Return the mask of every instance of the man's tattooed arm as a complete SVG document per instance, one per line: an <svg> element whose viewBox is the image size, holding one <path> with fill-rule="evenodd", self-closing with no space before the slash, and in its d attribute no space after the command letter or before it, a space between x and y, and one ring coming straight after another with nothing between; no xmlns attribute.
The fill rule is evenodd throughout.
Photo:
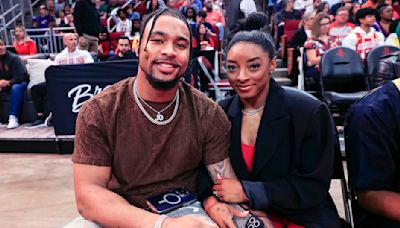
<svg viewBox="0 0 400 228"><path fill-rule="evenodd" d="M218 176L221 178L226 178L237 179L236 175L235 174L229 158L227 158L221 161L207 166L208 171L214 183L216 182Z"/></svg>

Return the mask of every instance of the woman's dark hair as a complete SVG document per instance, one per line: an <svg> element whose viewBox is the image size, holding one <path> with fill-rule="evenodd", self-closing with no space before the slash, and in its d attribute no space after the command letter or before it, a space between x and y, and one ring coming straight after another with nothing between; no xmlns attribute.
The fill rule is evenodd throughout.
<svg viewBox="0 0 400 228"><path fill-rule="evenodd" d="M325 1L321 3L316 12L316 13L323 12L324 12L325 6L328 5L328 7L329 7L328 3Z"/></svg>
<svg viewBox="0 0 400 228"><path fill-rule="evenodd" d="M140 21L138 22L142 23L141 19L133 19L132 21L132 25L131 36L134 36L136 32L139 32L140 34L141 28L137 29L133 26L134 22Z"/></svg>
<svg viewBox="0 0 400 228"><path fill-rule="evenodd" d="M260 30L267 25L268 21L267 19L267 15L261 12L253 12L246 18L239 20L237 24L233 26L228 37L228 41L230 41L237 32L243 31L247 31Z"/></svg>
<svg viewBox="0 0 400 228"><path fill-rule="evenodd" d="M146 27L146 25L150 22L152 18L154 18L151 23L151 26L149 31L149 35L147 38L146 42L145 49L147 48L147 44L154 27L155 23L160 16L170 16L178 19L185 23L187 27L190 36L189 38L190 46L189 44L190 50L190 57L192 53L191 45L192 47L192 35L190 27L186 19L179 11L167 8L163 8L165 9L159 9L145 16L143 21L141 25L140 33L140 37L143 38L144 31ZM140 53L140 48L141 44L143 41L143 39L140 39L138 53Z"/></svg>
<svg viewBox="0 0 400 228"><path fill-rule="evenodd" d="M151 0L148 0L149 4L147 11L148 14L153 12L159 9L160 6L158 1L157 0L157 4L156 8L153 9L153 6Z"/></svg>
<svg viewBox="0 0 400 228"><path fill-rule="evenodd" d="M207 33L207 27L202 23L201 23L197 25L195 30L193 34L193 36L197 43L200 48L200 43L201 41L200 36L200 32L199 32L201 24L202 25L206 28L206 32L203 36L203 41L210 41Z"/></svg>
<svg viewBox="0 0 400 228"><path fill-rule="evenodd" d="M397 20L392 21L390 25L389 26L389 33L396 33L396 30L400 21L400 19L395 19Z"/></svg>
<svg viewBox="0 0 400 228"><path fill-rule="evenodd" d="M193 11L193 15L192 18L195 22L196 21L197 13L195 8L191 6L192 7L188 7L185 12L184 14L187 19L189 19L188 15L187 14L188 11L191 10Z"/></svg>
<svg viewBox="0 0 400 228"><path fill-rule="evenodd" d="M377 14L375 9L371 8L362 8L358 10L355 16L357 21L361 20L359 19L364 19L366 16L371 15L376 16Z"/></svg>
<svg viewBox="0 0 400 228"><path fill-rule="evenodd" d="M254 30L250 31L241 31L235 34L232 39L228 44L227 53L229 53L230 49L238 43L242 42L251 43L257 45L263 49L268 55L270 60L272 60L275 56L275 49L274 42L272 38L268 33L258 30Z"/></svg>
<svg viewBox="0 0 400 228"><path fill-rule="evenodd" d="M376 9L376 13L375 18L376 16L376 21L379 21L377 22L381 21L381 16L380 16L384 9L390 5L385 4L381 4L379 5L378 5Z"/></svg>

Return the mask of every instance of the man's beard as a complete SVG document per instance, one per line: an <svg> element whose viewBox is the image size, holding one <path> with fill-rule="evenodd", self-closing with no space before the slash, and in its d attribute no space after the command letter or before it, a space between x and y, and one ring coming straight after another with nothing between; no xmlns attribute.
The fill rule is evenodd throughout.
<svg viewBox="0 0 400 228"><path fill-rule="evenodd" d="M150 73L147 72L139 65L145 74L146 76L146 78L152 87L157 90L169 90L175 87L178 83L183 75L179 75L177 76L172 80L168 81L164 81L154 77L152 72Z"/></svg>

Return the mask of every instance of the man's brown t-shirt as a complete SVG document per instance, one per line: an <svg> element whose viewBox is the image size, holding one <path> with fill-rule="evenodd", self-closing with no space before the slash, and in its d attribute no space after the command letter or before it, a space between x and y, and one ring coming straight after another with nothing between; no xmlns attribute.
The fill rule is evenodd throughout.
<svg viewBox="0 0 400 228"><path fill-rule="evenodd" d="M173 121L166 125L160 126L153 124L146 118L137 105L134 99L132 85L135 78L128 78L109 87L109 88L86 102L80 111L77 120L73 163L112 167L112 173L118 180L120 187L114 191L123 197L133 205L140 207L146 207L145 200L149 197L179 187L183 187L195 193L197 172L198 168L201 164L207 165L216 163L228 157L230 123L222 109L215 103L200 92L184 83L180 82L179 91L180 98L178 111ZM174 103L165 113L165 119L169 118L174 107ZM151 110L146 109L151 115L156 116Z"/></svg>

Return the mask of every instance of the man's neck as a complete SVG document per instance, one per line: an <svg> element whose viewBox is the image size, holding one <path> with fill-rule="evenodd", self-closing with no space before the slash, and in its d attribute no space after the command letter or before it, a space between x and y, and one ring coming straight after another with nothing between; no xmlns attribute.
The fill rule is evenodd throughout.
<svg viewBox="0 0 400 228"><path fill-rule="evenodd" d="M73 49L67 48L68 53L71 53L75 51L76 49L77 48Z"/></svg>
<svg viewBox="0 0 400 228"><path fill-rule="evenodd" d="M152 87L152 86L146 78L146 76L144 72L140 70L139 66L138 73L136 80L137 80L136 85L137 91L140 97L145 100L147 101L161 103L169 102L174 99L178 85L176 87L169 90L158 90Z"/></svg>
<svg viewBox="0 0 400 228"><path fill-rule="evenodd" d="M366 32L367 33L369 33L371 30L371 26L361 25L360 24L360 28Z"/></svg>
<svg viewBox="0 0 400 228"><path fill-rule="evenodd" d="M346 22L337 22L337 26L335 27L345 27L346 26Z"/></svg>

